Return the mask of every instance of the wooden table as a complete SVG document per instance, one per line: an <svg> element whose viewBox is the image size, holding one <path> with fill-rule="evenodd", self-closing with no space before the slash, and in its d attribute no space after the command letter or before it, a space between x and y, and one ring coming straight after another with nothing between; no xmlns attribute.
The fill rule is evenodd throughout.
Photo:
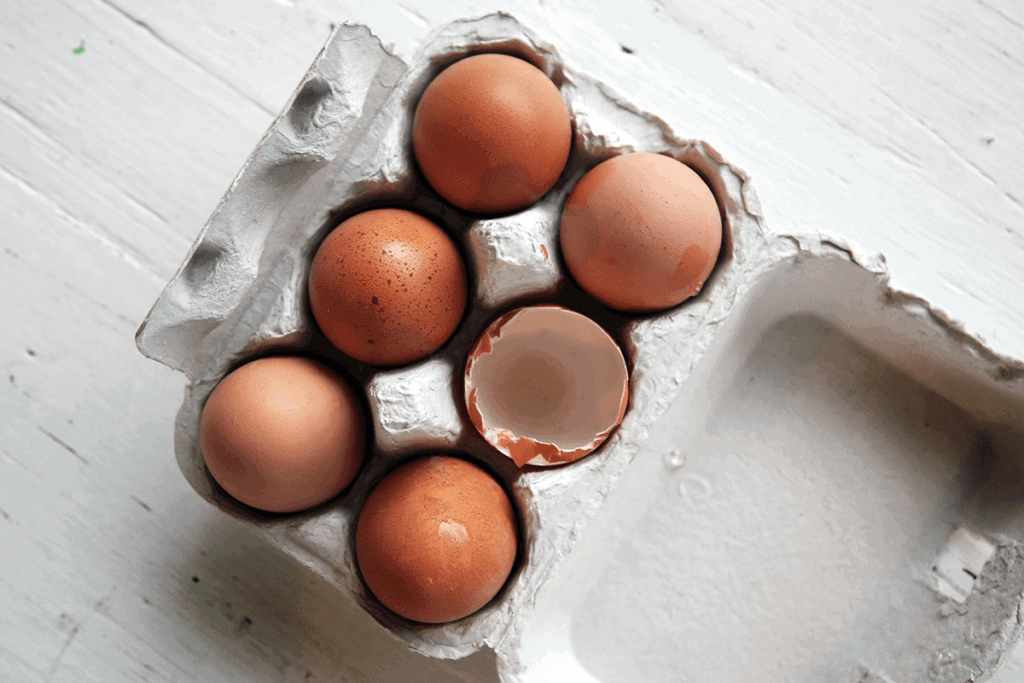
<svg viewBox="0 0 1024 683"><path fill-rule="evenodd" d="M841 234L866 249L885 252L897 288L928 299L999 353L1024 359L1024 319L1019 302L1024 274L1024 5L1014 0L825 4L805 0L703 3L548 0L509 3L299 0L33 0L0 7L0 242L0 307L7 322L0 341L0 681L495 681L494 654L483 652L453 663L429 660L382 636L376 624L189 490L173 459L172 427L185 379L136 352L133 334L251 149L275 117L336 22L364 23L407 59L431 29L455 18L503 8L549 36L569 62L605 81L643 109L661 114L681 136L705 139L754 180L769 228ZM1019 645L993 680L1006 683L1024 678L1024 645Z"/></svg>

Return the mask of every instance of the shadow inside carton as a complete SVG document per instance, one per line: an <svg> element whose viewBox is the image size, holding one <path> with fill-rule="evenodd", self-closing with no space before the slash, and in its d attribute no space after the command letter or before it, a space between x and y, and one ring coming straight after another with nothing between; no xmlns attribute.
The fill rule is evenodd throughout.
<svg viewBox="0 0 1024 683"><path fill-rule="evenodd" d="M971 463L972 476L965 497L962 514L965 523L992 536L1008 536L1018 539L1024 539L1024 429L1006 424L998 424L985 427L974 446Z"/></svg>

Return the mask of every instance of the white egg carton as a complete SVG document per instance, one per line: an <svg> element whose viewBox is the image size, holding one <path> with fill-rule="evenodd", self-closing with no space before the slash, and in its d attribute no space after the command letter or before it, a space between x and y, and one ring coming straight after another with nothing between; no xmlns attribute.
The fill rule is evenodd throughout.
<svg viewBox="0 0 1024 683"><path fill-rule="evenodd" d="M702 392L713 392L717 379L708 369L743 365L739 351L780 322L808 315L827 322L984 421L1020 425L1020 414L1006 407L1024 405L1021 364L997 357L920 300L887 289L884 258L864 255L838 238L770 235L763 224L756 196L745 174L722 159L708 143L679 138L656 116L639 111L607 87L568 66L550 44L506 14L452 23L434 32L409 65L389 53L365 26L341 25L335 30L284 110L252 153L136 336L142 353L184 373L190 381L174 429L177 460L189 483L203 498L249 524L255 532L358 602L390 632L429 657L457 658L486 646L495 650L503 680L553 680L552 668L588 681L569 630L561 627L583 608L597 567L611 566L616 542L608 533L634 534L623 522L653 504L632 482L676 442L690 441L707 418ZM381 607L360 581L353 551L354 524L369 489L396 463L417 454L436 450L460 452L488 465L507 484L522 519L520 557L505 589L483 610L456 622L433 626L407 622ZM365 387L373 447L355 483L335 500L306 513L283 516L261 515L229 499L210 479L198 449L198 422L204 402L218 381L241 362L270 351L293 348L317 354L342 367ZM475 433L462 403L462 373L468 349L492 318L522 302L553 300L595 317L619 339L631 370L630 404L621 426L600 449L570 466L519 470ZM603 159L625 152L664 152L695 168L713 189L726 225L719 263L699 295L662 314L626 317L609 313L574 289L560 261L557 232L561 207L578 178ZM539 203L516 214L481 219L457 211L440 200L417 172L411 149L411 121L417 99L432 78L454 60L476 52L507 52L527 59L547 73L560 89L574 121L573 149L563 177ZM316 333L305 298L311 256L327 233L345 216L378 205L418 210L450 230L466 257L474 295L456 335L439 351L422 362L394 369L374 369L345 359ZM1017 632L1008 627L997 652L1001 653ZM1008 535L998 540L1000 550L1014 542Z"/></svg>

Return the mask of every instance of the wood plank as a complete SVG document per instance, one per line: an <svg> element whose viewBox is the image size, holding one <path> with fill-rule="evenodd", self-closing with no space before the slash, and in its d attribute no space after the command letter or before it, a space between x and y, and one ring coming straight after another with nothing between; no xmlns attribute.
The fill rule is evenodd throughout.
<svg viewBox="0 0 1024 683"><path fill-rule="evenodd" d="M45 1L9 7L0 27L0 41L8 48L0 78L0 110L7 120L3 125L20 140L20 146L3 149L0 165L67 211L103 238L141 260L144 251L162 281L175 269L203 223L272 117L266 112L227 89L217 79L102 2L85 4ZM85 51L76 55L73 50L83 38L89 39Z"/></svg>
<svg viewBox="0 0 1024 683"><path fill-rule="evenodd" d="M0 548L0 680L196 681L305 680L493 680L494 656L484 653L459 662L431 662L384 638L365 614L193 495L173 463L172 425L184 380L136 353L131 336L242 163L286 100L336 21L365 22L407 59L434 25L500 7L498 3L304 0L37 1L0 7L0 205L4 211L0 280L6 324L0 339ZM553 38L563 55L644 108L661 113L682 136L706 138L754 178L771 228L781 231L833 230L887 253L898 284L933 300L1005 352L1024 356L1024 319L1017 314L1024 259L1024 163L1017 153L1024 141L1024 6L1011 0L984 0L971 4L850 2L839 15L806 0L753 3L610 2L600 12L577 0L538 0L500 4ZM996 680L1005 683L1020 678L1024 649L1019 647Z"/></svg>

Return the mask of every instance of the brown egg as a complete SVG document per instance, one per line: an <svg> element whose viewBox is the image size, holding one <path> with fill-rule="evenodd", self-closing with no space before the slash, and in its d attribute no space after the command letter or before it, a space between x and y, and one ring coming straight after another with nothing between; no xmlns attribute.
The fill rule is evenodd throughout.
<svg viewBox="0 0 1024 683"><path fill-rule="evenodd" d="M471 422L487 441L519 466L530 465L545 466L574 462L602 444L623 418L628 402L629 373L621 351L611 336L585 315L554 305L537 305L520 308L500 317L485 330L471 350L464 373L464 394Z"/></svg>
<svg viewBox="0 0 1024 683"><path fill-rule="evenodd" d="M280 356L264 358L247 363L226 376L214 390L205 404L200 423L200 447L209 472L228 494L247 505L270 512L294 512L315 506L334 497L352 482L362 462L365 440L363 423L356 395L343 379L321 363L302 357Z"/></svg>
<svg viewBox="0 0 1024 683"><path fill-rule="evenodd" d="M398 365L424 358L442 346L459 326L467 301L467 282L465 266L456 245L440 227L420 215L400 209L381 209L363 212L347 219L328 235L315 255L310 274L309 297L313 315L328 340L343 352L359 361L375 365Z"/></svg>
<svg viewBox="0 0 1024 683"><path fill-rule="evenodd" d="M371 492L364 505L357 525L356 552L359 568L369 589L385 606L401 616L417 622L441 623L466 617L487 604L503 586L512 569L517 549L517 527L514 509L503 488L484 470L462 459L446 456L428 456L413 461L393 471Z"/></svg>
<svg viewBox="0 0 1024 683"><path fill-rule="evenodd" d="M448 67L431 82L418 103L413 124L413 143L416 159L428 182L444 199L465 210L486 213L514 211L534 203L553 186L565 166L571 146L571 125L568 112L557 87L542 71L522 59L502 54L483 54L465 58Z"/></svg>
<svg viewBox="0 0 1024 683"><path fill-rule="evenodd" d="M664 155L638 153L615 157L600 164L585 175L573 190L563 211L560 228L561 249L568 268L580 287L610 308L631 312L649 312L669 308L698 293L717 262L722 240L722 221L714 196L700 176L683 163Z"/></svg>

